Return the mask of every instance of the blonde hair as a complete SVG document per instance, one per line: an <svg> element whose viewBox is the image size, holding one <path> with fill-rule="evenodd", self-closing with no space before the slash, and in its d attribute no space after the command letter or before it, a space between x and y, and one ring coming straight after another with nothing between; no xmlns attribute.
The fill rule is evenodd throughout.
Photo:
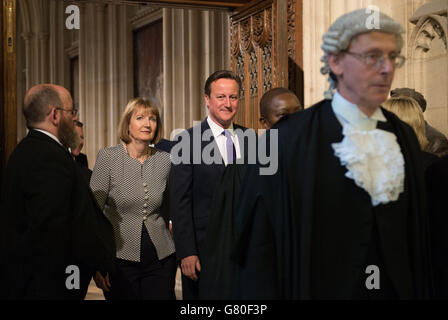
<svg viewBox="0 0 448 320"><path fill-rule="evenodd" d="M413 128L416 135L419 143L422 150L425 150L429 142L426 137L425 122L422 110L416 100L410 97L404 96L400 96L396 97L393 97L387 100L383 105L386 109L396 114L401 120L405 122Z"/></svg>
<svg viewBox="0 0 448 320"><path fill-rule="evenodd" d="M118 127L118 137L126 144L131 142L131 139L129 135L129 128L131 117L135 110L142 109L145 111L150 112L156 116L157 124L156 132L154 138L151 142L155 144L159 142L162 137L162 124L159 111L157 107L150 100L143 98L139 97L130 100L127 105L121 117Z"/></svg>

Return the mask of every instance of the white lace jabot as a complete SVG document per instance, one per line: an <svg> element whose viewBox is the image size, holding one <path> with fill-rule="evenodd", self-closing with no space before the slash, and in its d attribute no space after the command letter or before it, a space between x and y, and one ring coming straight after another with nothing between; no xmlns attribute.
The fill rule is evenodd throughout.
<svg viewBox="0 0 448 320"><path fill-rule="evenodd" d="M345 166L348 170L345 176L355 181L356 185L367 191L371 198L371 202L373 206L398 200L399 195L404 191L404 159L395 135L394 134L380 129L366 130L361 130L357 128L348 121L342 123L344 139L341 142L332 144L336 156L340 159L341 165ZM355 112L360 111L356 108Z"/></svg>
<svg viewBox="0 0 448 320"><path fill-rule="evenodd" d="M345 166L348 170L345 176L355 181L356 185L362 188L368 192L373 206L383 203L384 204L398 199L400 193L404 191L404 160L395 135L389 132L377 129L369 131L364 131L353 129L349 124L343 127L343 133L344 137L341 143L332 143L335 154L340 160L341 164Z"/></svg>

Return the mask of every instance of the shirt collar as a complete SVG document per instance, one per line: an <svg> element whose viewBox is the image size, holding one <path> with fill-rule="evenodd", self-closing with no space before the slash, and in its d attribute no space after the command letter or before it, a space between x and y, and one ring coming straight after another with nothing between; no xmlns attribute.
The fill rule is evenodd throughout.
<svg viewBox="0 0 448 320"><path fill-rule="evenodd" d="M207 116L207 122L209 125L215 138L222 134L222 133L224 130L224 128L223 128L214 122L210 117L211 116ZM233 121L228 128L225 130L228 130L231 135L234 136L235 134L233 125Z"/></svg>
<svg viewBox="0 0 448 320"><path fill-rule="evenodd" d="M59 144L62 146L63 146L62 144L56 136L49 132L41 129L33 129L35 130L45 134L54 140Z"/></svg>
<svg viewBox="0 0 448 320"><path fill-rule="evenodd" d="M374 129L376 126L376 121L382 121L386 122L387 121L380 107L369 117L362 112L357 106L357 105L350 102L343 97L336 91L333 98L332 103L333 110L338 117L344 120L355 127L362 128L366 122L368 123L372 123Z"/></svg>

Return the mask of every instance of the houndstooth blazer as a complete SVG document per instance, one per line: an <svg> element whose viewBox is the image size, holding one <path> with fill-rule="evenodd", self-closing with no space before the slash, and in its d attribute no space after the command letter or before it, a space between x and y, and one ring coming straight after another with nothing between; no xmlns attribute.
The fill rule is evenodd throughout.
<svg viewBox="0 0 448 320"><path fill-rule="evenodd" d="M90 185L100 207L112 224L114 228L117 251L116 258L140 262L142 223L145 227L156 249L159 261L175 252L174 243L165 220L160 213L171 166L170 155L162 151L157 151L147 160L143 164L138 160L129 156L122 144L106 148L99 151L91 179Z"/></svg>

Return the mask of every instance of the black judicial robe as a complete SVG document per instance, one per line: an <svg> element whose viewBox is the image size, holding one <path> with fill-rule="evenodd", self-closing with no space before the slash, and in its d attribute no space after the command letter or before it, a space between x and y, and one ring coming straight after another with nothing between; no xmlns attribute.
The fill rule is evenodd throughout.
<svg viewBox="0 0 448 320"><path fill-rule="evenodd" d="M225 167L213 197L211 211L207 228L201 259L201 280L199 284L199 299L213 300L230 299L232 296L235 272L237 266L235 262L230 259L232 249L236 240L236 234L234 220L235 207L239 196L244 175L246 171L246 164L231 164Z"/></svg>
<svg viewBox="0 0 448 320"><path fill-rule="evenodd" d="M324 100L310 108L291 116L277 124L278 132L278 171L273 175L260 177L257 166L248 168L235 218L237 239L232 256L238 264L235 281L234 298L243 299L347 299L366 298L358 293L365 280L365 268L370 261L370 248L376 248L382 275L389 279L399 299L429 298L432 293L432 285L425 192L420 150L415 134L410 127L388 111L382 110L398 140L405 162L405 189L397 201L373 207L368 193L357 186L353 180L344 176L347 170L334 154L331 144L343 140L342 127L331 109L331 100Z"/></svg>
<svg viewBox="0 0 448 320"><path fill-rule="evenodd" d="M430 216L433 266L435 282L435 291L437 299L448 299L448 210L448 205L447 201L448 191L448 156L439 159L430 166L426 172L426 178L428 194L428 204Z"/></svg>

